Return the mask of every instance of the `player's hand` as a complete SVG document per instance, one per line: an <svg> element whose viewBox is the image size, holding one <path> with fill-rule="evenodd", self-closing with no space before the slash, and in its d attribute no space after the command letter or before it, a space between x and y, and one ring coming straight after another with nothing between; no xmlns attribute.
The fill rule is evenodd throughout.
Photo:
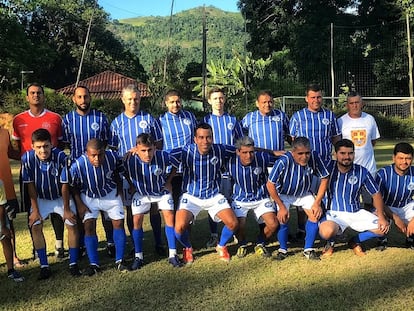
<svg viewBox="0 0 414 311"><path fill-rule="evenodd" d="M76 216L73 212L69 210L70 211L64 211L63 219L64 221L67 220L73 224L76 224L77 222L77 218Z"/></svg>
<svg viewBox="0 0 414 311"><path fill-rule="evenodd" d="M168 182L169 183L165 183L164 187L171 195L172 193L172 184Z"/></svg>
<svg viewBox="0 0 414 311"><path fill-rule="evenodd" d="M284 206L279 206L279 209L277 213L277 218L280 224L286 224L288 222L289 218L289 212L287 208L283 205Z"/></svg>
<svg viewBox="0 0 414 311"><path fill-rule="evenodd" d="M311 210L312 214L315 218L316 221L319 220L322 215L323 211L320 205L315 203L315 204L312 205Z"/></svg>
<svg viewBox="0 0 414 311"><path fill-rule="evenodd" d="M77 205L77 209L79 216L80 219L83 219L86 213L89 212L90 214L90 211L86 205L83 202Z"/></svg>
<svg viewBox="0 0 414 311"><path fill-rule="evenodd" d="M275 150L277 151L273 151L273 155L277 157L278 157L285 154L287 152L284 150Z"/></svg>
<svg viewBox="0 0 414 311"><path fill-rule="evenodd" d="M33 211L33 209L29 217L29 227L32 227L35 222L39 221L43 222L43 220L39 212L37 211Z"/></svg>
<svg viewBox="0 0 414 311"><path fill-rule="evenodd" d="M393 220L396 226L402 233L406 234L407 232L407 227L403 220L398 216L394 214L393 216Z"/></svg>
<svg viewBox="0 0 414 311"><path fill-rule="evenodd" d="M406 232L405 232L407 237L409 237L414 234L414 221L413 221L414 219L413 219L408 223Z"/></svg>
<svg viewBox="0 0 414 311"><path fill-rule="evenodd" d="M390 225L388 221L383 217L380 217L378 221L378 227L381 233L383 234L387 234L390 228Z"/></svg>

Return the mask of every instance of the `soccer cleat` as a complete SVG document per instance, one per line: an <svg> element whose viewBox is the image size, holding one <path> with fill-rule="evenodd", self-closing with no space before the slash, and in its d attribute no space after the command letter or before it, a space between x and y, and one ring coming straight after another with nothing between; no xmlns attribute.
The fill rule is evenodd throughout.
<svg viewBox="0 0 414 311"><path fill-rule="evenodd" d="M216 250L219 256L220 260L227 262L229 262L231 257L228 251L226 246L221 246L217 245L216 248Z"/></svg>
<svg viewBox="0 0 414 311"><path fill-rule="evenodd" d="M46 266L48 267L41 267L40 272L38 279L39 280L43 280L48 279L51 275L51 271L50 267Z"/></svg>
<svg viewBox="0 0 414 311"><path fill-rule="evenodd" d="M55 251L55 255L57 260L60 261L64 260L65 256L65 251L63 247L61 248L56 248Z"/></svg>
<svg viewBox="0 0 414 311"><path fill-rule="evenodd" d="M257 244L254 249L256 255L260 255L262 257L267 258L271 257L271 255L269 251L267 249L263 244Z"/></svg>
<svg viewBox="0 0 414 311"><path fill-rule="evenodd" d="M116 268L119 272L124 273L129 271L130 269L125 265L124 265L123 261L120 261L116 263Z"/></svg>
<svg viewBox="0 0 414 311"><path fill-rule="evenodd" d="M277 255L275 256L274 257L275 260L280 261L281 261L287 258L288 257L288 253L286 251L286 253L281 251L277 251Z"/></svg>
<svg viewBox="0 0 414 311"><path fill-rule="evenodd" d="M106 247L106 250L107 254L110 258L114 258L115 256L115 245L111 243L111 244L108 243Z"/></svg>
<svg viewBox="0 0 414 311"><path fill-rule="evenodd" d="M183 264L177 255L174 255L174 257L170 257L168 260L168 263L173 266L173 267L178 268L183 266Z"/></svg>
<svg viewBox="0 0 414 311"><path fill-rule="evenodd" d="M349 247L353 250L354 254L360 257L362 257L366 255L366 254L362 248L360 244L356 243L352 240L348 242Z"/></svg>
<svg viewBox="0 0 414 311"><path fill-rule="evenodd" d="M80 270L78 265L76 264L72 264L74 265L70 265L69 268L70 273L73 277L77 277L82 275L81 271Z"/></svg>
<svg viewBox="0 0 414 311"><path fill-rule="evenodd" d="M332 256L334 252L334 248L335 242L333 241L327 241L325 246L324 247L322 251L322 256L324 257L328 257Z"/></svg>
<svg viewBox="0 0 414 311"><path fill-rule="evenodd" d="M166 248L164 245L156 245L155 248L155 252L160 256L165 257L167 255Z"/></svg>
<svg viewBox="0 0 414 311"><path fill-rule="evenodd" d="M193 253L193 249L191 248L184 248L183 251L183 262L188 265L193 263L194 262Z"/></svg>
<svg viewBox="0 0 414 311"><path fill-rule="evenodd" d="M384 251L387 247L387 243L388 241L386 237L382 237L384 238L378 238L376 249L376 250L380 251Z"/></svg>
<svg viewBox="0 0 414 311"><path fill-rule="evenodd" d="M304 250L303 255L309 260L319 261L320 259L320 258L316 253L314 250L309 250L311 251L305 251Z"/></svg>
<svg viewBox="0 0 414 311"><path fill-rule="evenodd" d="M100 271L101 273L101 270L99 266L95 264L92 264L88 266L85 270L83 274L87 275L88 276L93 276L99 273Z"/></svg>
<svg viewBox="0 0 414 311"><path fill-rule="evenodd" d="M216 247L218 243L218 236L216 235L211 235L209 239L206 244L206 248L209 248Z"/></svg>
<svg viewBox="0 0 414 311"><path fill-rule="evenodd" d="M236 256L239 258L243 258L247 256L247 247L245 246L240 246L237 251Z"/></svg>
<svg viewBox="0 0 414 311"><path fill-rule="evenodd" d="M131 270L134 271L140 269L141 269L144 264L143 260L137 257L136 256L131 266Z"/></svg>
<svg viewBox="0 0 414 311"><path fill-rule="evenodd" d="M16 282L22 282L24 281L24 277L17 271L13 269L10 269L7 273L9 279L10 279Z"/></svg>

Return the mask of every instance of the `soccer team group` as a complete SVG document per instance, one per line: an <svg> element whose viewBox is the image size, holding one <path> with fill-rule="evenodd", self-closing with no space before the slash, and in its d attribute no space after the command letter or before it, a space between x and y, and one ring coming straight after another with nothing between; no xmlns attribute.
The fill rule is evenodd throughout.
<svg viewBox="0 0 414 311"><path fill-rule="evenodd" d="M327 242L321 256L331 256L334 251L335 238L349 228L357 232L347 243L357 256L365 256L361 243L369 239L378 238L378 248L385 248L391 221L405 235L408 246L414 249L414 204L412 200L414 193L413 146L403 142L395 145L392 164L377 171L373 149L379 133L374 117L362 111L363 101L358 93L349 93L347 100L347 113L338 120L333 112L322 107L322 91L317 84L309 84L305 98L307 107L294 113L289 120L287 115L274 107L272 94L267 91L259 92L256 102L257 110L249 113L240 121L225 111L225 95L221 89L211 88L207 99L213 111L198 122L192 113L183 109L179 91L169 90L163 99L168 111L156 118L140 109L140 91L132 84L122 90L123 112L110 123L103 113L92 108L89 90L81 85L75 89L72 99L76 107L62 118L45 108L45 98L42 86L35 83L27 87L28 109L13 118L13 133L11 140L6 130L0 129L0 157L21 159L20 185L23 205L28 214L28 224L32 239L34 252L40 263L40 280L51 276L42 224L50 216L55 231L57 256L64 257L63 228L68 230L69 271L73 276L97 274L100 270L98 251L97 220L100 214L105 229L108 253L115 258L115 268L121 272L140 269L144 266L143 243L143 222L145 214L149 214L157 252L168 256L168 262L173 268L193 263L193 250L190 238L190 226L202 209L208 211L211 236L207 243L209 247L215 246L220 259L229 262L231 257L225 244L235 236L238 242L237 257L247 256L246 218L251 209L259 225L259 232L254 249L255 254L280 260L288 258L289 208L296 207L298 214L298 230L304 237L303 255L310 260L321 260L313 244L318 235ZM11 171L2 169L0 188L0 234L10 279L23 282L22 274L13 268L20 262L16 254L13 224L17 199L10 195ZM124 262L126 239L124 218L133 242L134 259L130 267ZM280 245L278 250L271 254L265 244L276 235ZM85 251L90 263L82 271L77 262ZM161 235L161 210L163 216L168 252L163 246ZM176 240L183 246L182 256L177 255ZM217 222L223 222L222 232L218 234ZM285 140L292 146L285 152ZM64 150L69 147L69 156Z"/></svg>

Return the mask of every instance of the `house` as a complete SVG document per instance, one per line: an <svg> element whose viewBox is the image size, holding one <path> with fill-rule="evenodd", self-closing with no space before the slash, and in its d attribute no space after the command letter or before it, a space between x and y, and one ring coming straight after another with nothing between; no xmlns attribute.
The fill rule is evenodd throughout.
<svg viewBox="0 0 414 311"><path fill-rule="evenodd" d="M142 97L149 97L150 95L148 88L146 84L141 82L137 82L136 79L130 78L120 74L108 70L88 78L80 81L78 85L86 86L90 91L91 97L98 99L120 99L122 90L126 86L132 84L136 84L140 92ZM57 90L55 92L68 96L72 96L75 88L75 83L70 85Z"/></svg>

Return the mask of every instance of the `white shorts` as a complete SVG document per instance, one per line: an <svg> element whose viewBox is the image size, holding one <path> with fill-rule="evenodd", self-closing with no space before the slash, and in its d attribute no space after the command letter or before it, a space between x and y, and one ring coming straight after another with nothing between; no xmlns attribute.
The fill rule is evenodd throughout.
<svg viewBox="0 0 414 311"><path fill-rule="evenodd" d="M389 207L393 213L400 217L404 222L406 224L413 219L414 215L414 202L411 202L401 208Z"/></svg>
<svg viewBox="0 0 414 311"><path fill-rule="evenodd" d="M298 197L294 196L281 194L279 195L284 204L288 210L291 205L292 205L305 209L310 210L315 201L315 199L313 195L309 192L302 196Z"/></svg>
<svg viewBox="0 0 414 311"><path fill-rule="evenodd" d="M158 196L151 195L151 196L146 195L144 196L135 193L132 199L131 209L133 215L140 214L144 214L149 212L151 208L151 203L158 203L158 210L169 210L173 211L174 207L173 200L171 194L167 194Z"/></svg>
<svg viewBox="0 0 414 311"><path fill-rule="evenodd" d="M194 220L201 210L207 210L211 218L216 222L222 221L215 215L225 209L232 209L228 203L227 199L220 193L216 194L214 197L206 199L201 199L191 195L185 192L180 199L179 210L181 209L190 211L193 214Z"/></svg>
<svg viewBox="0 0 414 311"><path fill-rule="evenodd" d="M378 217L375 215L363 209L362 209L354 213L341 211L336 211L328 210L326 213L326 219L334 222L339 225L341 230L338 234L343 233L345 229L349 227L357 232L361 232L369 230L373 230L378 229Z"/></svg>
<svg viewBox="0 0 414 311"><path fill-rule="evenodd" d="M130 186L125 177L123 176L122 175L123 189L123 196L122 201L124 206L131 206L132 202L133 194L130 194L129 189L130 191Z"/></svg>
<svg viewBox="0 0 414 311"><path fill-rule="evenodd" d="M275 213L276 212L274 204L270 199L266 198L259 201L247 202L234 201L232 204L233 211L235 212L236 217L247 217L249 210L253 210L255 217L257 221L263 223L263 219L262 221L261 217L263 214L271 212Z"/></svg>
<svg viewBox="0 0 414 311"><path fill-rule="evenodd" d="M121 196L116 196L117 191L115 189L104 197L98 198L93 198L89 197L82 193L81 194L81 198L84 204L89 208L90 212L85 213L83 220L83 222L89 219L97 219L100 211L105 212L111 220L117 220L124 219L124 211Z"/></svg>
<svg viewBox="0 0 414 311"><path fill-rule="evenodd" d="M42 199L38 198L37 200L40 216L41 214L42 219L47 219L51 213L55 213L60 215L63 219L64 214L63 199L64 198L60 197L54 200ZM74 202L70 199L69 204L70 209L75 215L76 213L76 208ZM65 224L72 226L75 225L69 221L70 220L65 220ZM41 223L40 221L36 221L33 225L37 225Z"/></svg>

